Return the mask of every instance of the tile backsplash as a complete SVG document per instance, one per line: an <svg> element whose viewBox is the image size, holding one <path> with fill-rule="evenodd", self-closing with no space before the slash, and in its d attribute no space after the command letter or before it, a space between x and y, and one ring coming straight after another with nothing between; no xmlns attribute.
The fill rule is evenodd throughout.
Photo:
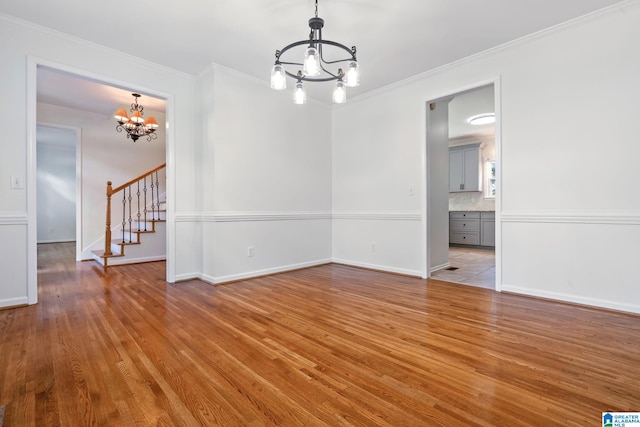
<svg viewBox="0 0 640 427"><path fill-rule="evenodd" d="M495 211L495 199L486 199L483 192L459 192L457 193L449 193L449 211Z"/></svg>

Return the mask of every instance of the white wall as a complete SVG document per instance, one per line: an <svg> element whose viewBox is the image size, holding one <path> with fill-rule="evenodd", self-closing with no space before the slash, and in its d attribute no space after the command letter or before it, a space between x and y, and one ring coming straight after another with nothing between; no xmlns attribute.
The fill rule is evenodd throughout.
<svg viewBox="0 0 640 427"><path fill-rule="evenodd" d="M76 135L74 131L68 129L65 133L71 142L65 145L37 143L37 204L38 208L37 217L37 237L38 243L75 241L76 237Z"/></svg>
<svg viewBox="0 0 640 427"><path fill-rule="evenodd" d="M222 68L215 68L199 77L199 91L206 100L202 105L202 124L203 144L201 148L202 218L202 278L215 283L327 262L331 260L331 117L329 108L313 103L300 106L291 104L290 91L280 93L272 91L267 84ZM253 247L253 256L248 256L248 247Z"/></svg>
<svg viewBox="0 0 640 427"><path fill-rule="evenodd" d="M170 215L175 214L175 206L190 212L195 205L193 166L194 150L193 129L194 79L190 76L57 33L32 26L4 17L0 17L0 53L3 77L0 81L0 115L12 118L4 124L0 143L0 242L13 241L13 247L0 250L0 307L37 302L35 253L36 231L36 212L29 200L35 201L35 141L35 63L43 63L54 68L58 65L67 71L86 74L96 79L129 87L143 88L146 93L165 95L170 98L168 161L175 176L180 176L179 182L172 184L173 177L169 177L169 189L175 196L175 201L170 201ZM172 262L176 252L188 250L190 241L177 238L168 265L169 277L182 272L183 266ZM26 182L23 189L10 189L10 176L19 176ZM179 144L171 142L179 135Z"/></svg>
<svg viewBox="0 0 640 427"><path fill-rule="evenodd" d="M337 262L421 276L425 260L419 236L424 233L420 220L422 201L424 197L426 176L422 165L425 147L427 100L440 97L428 97L411 100L407 96L393 92L383 92L377 96L369 97L360 101L351 101L333 110L333 209L334 213L333 230L333 258Z"/></svg>
<svg viewBox="0 0 640 427"><path fill-rule="evenodd" d="M426 173L421 167L424 102L499 79L499 118L498 177L501 183L497 212L498 275L501 289L640 313L640 272L632 268L640 253L637 243L640 221L640 197L629 197L629 191L640 178L637 119L640 105L633 94L640 93L640 57L636 54L640 31L640 2L632 2L495 50L428 73L402 85L351 102L334 114L334 210L375 213L381 210L409 211L418 208L405 197L407 184L419 182ZM408 234L404 223L388 222L383 230L390 238L386 252L378 255L377 265L421 271L420 249L425 241L418 228ZM372 256L366 244L372 238L365 219L352 219L349 234L334 239L334 256L347 253L352 263L368 263ZM408 252L403 264L394 262L396 252ZM341 233L341 221L336 221L334 232Z"/></svg>

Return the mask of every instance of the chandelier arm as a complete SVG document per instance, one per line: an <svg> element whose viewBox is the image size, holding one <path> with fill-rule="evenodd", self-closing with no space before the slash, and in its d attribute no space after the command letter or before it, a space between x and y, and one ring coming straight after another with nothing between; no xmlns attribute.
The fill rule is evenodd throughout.
<svg viewBox="0 0 640 427"><path fill-rule="evenodd" d="M352 60L351 59L355 60L355 56L353 54L351 49L344 45L340 43L329 40L316 40L315 43L318 44L325 44L337 47L344 50L350 54L351 58L343 60L342 61ZM294 47L308 44L310 40L302 40L290 44L281 49L280 48L280 53L279 58L281 58L286 51ZM342 62L340 61L335 61L333 62L325 62L327 63ZM284 63L284 62L278 60L277 62Z"/></svg>
<svg viewBox="0 0 640 427"><path fill-rule="evenodd" d="M279 61L278 64L291 65L296 65L303 66L303 63L293 62L289 62Z"/></svg>
<svg viewBox="0 0 640 427"><path fill-rule="evenodd" d="M309 82L327 82L331 81L338 80L339 77L335 76L331 73L331 77L318 78L314 78L302 76L299 76L295 74L285 71L286 74L290 77L295 78L293 79Z"/></svg>

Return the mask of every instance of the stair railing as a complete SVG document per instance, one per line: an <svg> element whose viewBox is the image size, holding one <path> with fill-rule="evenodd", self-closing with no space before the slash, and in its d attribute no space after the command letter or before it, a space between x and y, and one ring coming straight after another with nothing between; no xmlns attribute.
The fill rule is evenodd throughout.
<svg viewBox="0 0 640 427"><path fill-rule="evenodd" d="M166 162L115 188L112 187L112 182L108 180L106 190L107 201L106 214L105 249L104 256L109 256L113 255L111 248L112 239L111 226L111 200L113 195L121 191L123 192L122 203L122 220L121 224L122 232L122 243L128 243L125 238L128 225L129 243L134 232L133 225L133 212L135 212L137 226L135 231L147 231L147 219L156 220L160 219L160 200L158 171L166 167ZM148 193L150 193L151 209L149 213L148 204ZM147 186L147 181L150 181L150 192ZM132 194L132 187L136 187L135 193ZM145 229L141 230L141 223L144 224ZM133 207L134 203L136 207L134 211ZM147 218L149 214L152 218ZM134 199L133 194L137 197Z"/></svg>

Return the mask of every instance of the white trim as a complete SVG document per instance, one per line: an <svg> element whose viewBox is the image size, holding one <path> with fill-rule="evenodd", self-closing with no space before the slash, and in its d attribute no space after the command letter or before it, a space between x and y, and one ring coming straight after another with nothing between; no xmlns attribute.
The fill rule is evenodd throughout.
<svg viewBox="0 0 640 427"><path fill-rule="evenodd" d="M399 268L383 265L374 264L342 259L334 258L331 262L350 266L364 268L372 270L380 271L399 274L420 278L421 278L423 272L416 270L412 270Z"/></svg>
<svg viewBox="0 0 640 427"><path fill-rule="evenodd" d="M58 239L55 239L51 240L40 240L36 243L41 244L60 243L65 243L74 242L77 240L71 239L64 239L62 240ZM80 260L75 260L78 261L82 261Z"/></svg>
<svg viewBox="0 0 640 427"><path fill-rule="evenodd" d="M448 268L452 265L448 262L437 266L431 267L430 272L431 273L447 268Z"/></svg>
<svg viewBox="0 0 640 427"><path fill-rule="evenodd" d="M422 221L422 217L421 212L339 212L335 213L325 212L206 212L202 213L189 212L175 214L175 222L189 223L208 222L242 222L275 221L310 220L363 220L386 221Z"/></svg>
<svg viewBox="0 0 640 427"><path fill-rule="evenodd" d="M640 314L640 305L629 304L625 304L617 302L594 298L584 297L577 295L545 291L540 291L540 290L508 285L502 285L502 292L509 292L522 295L543 298L553 300L595 307Z"/></svg>
<svg viewBox="0 0 640 427"><path fill-rule="evenodd" d="M5 212L0 212L0 225L28 225L29 222L27 213L15 212L17 213Z"/></svg>
<svg viewBox="0 0 640 427"><path fill-rule="evenodd" d="M270 268L259 270L224 276L212 276L205 274L199 274L196 276L182 274L180 280L187 280L197 278L212 284L217 284L234 281L248 279L290 271L328 264L332 262L329 258L323 260L319 260Z"/></svg>
<svg viewBox="0 0 640 427"><path fill-rule="evenodd" d="M45 37L53 37L60 38L80 44L93 50L99 50L107 54L119 57L126 61L130 61L147 67L156 69L160 72L173 74L181 78L186 78L192 80L196 78L191 74L129 54L123 52L103 45L99 44L44 26L1 13L0 14L0 21L4 20L11 23L27 27L32 30L39 32L44 33ZM132 85L126 85L123 87L128 87Z"/></svg>
<svg viewBox="0 0 640 427"><path fill-rule="evenodd" d="M26 184L27 198L27 213L28 217L27 236L27 296L28 304L36 304L38 296L37 278L38 280L37 263L37 160L36 154L37 150L37 69L39 62L33 56L27 55L27 72L26 85L27 95L26 104L27 108L26 115L27 137L26 146L27 157L26 161L27 165L27 180Z"/></svg>
<svg viewBox="0 0 640 427"><path fill-rule="evenodd" d="M639 0L626 0L569 20L521 37L487 49L483 51L470 55L426 71L392 83L386 86L361 94L349 99L349 103L359 102L375 96L389 92L401 87L409 85L422 79L434 76L464 64L488 57L506 50L541 38L552 34L581 24L585 22L593 20L610 13L617 12L626 7L636 7L640 6Z"/></svg>
<svg viewBox="0 0 640 427"><path fill-rule="evenodd" d="M26 305L29 303L27 297L20 297L18 298L12 298L0 300L0 308L6 308L20 306Z"/></svg>
<svg viewBox="0 0 640 427"><path fill-rule="evenodd" d="M502 250L503 246L502 237L502 197L503 193L502 188L502 133L501 129L502 119L502 111L501 94L502 90L501 81L501 75L494 80L494 90L495 122L494 126L495 162L495 184L496 194L494 198L495 220L495 290L500 293L502 289Z"/></svg>
<svg viewBox="0 0 640 427"><path fill-rule="evenodd" d="M640 212L597 212L592 212L502 212L502 223L557 223L580 224L599 224L622 225L640 225Z"/></svg>
<svg viewBox="0 0 640 427"><path fill-rule="evenodd" d="M387 221L421 221L422 217L421 212L416 212L338 212L333 214L333 219L344 220L364 220Z"/></svg>
<svg viewBox="0 0 640 427"><path fill-rule="evenodd" d="M108 259L108 266L124 265L142 263L166 260L166 256L153 256L147 257L130 258L124 257L113 257Z"/></svg>
<svg viewBox="0 0 640 427"><path fill-rule="evenodd" d="M204 222L232 222L255 221L279 221L302 220L316 220L331 219L331 214L327 212L253 212L249 213L241 212L214 212L212 213L203 213L201 219Z"/></svg>
<svg viewBox="0 0 640 427"><path fill-rule="evenodd" d="M328 220L332 219L331 213L327 212L209 212L199 213L191 212L189 213L178 213L175 217L175 222L246 222L269 221L315 220Z"/></svg>

